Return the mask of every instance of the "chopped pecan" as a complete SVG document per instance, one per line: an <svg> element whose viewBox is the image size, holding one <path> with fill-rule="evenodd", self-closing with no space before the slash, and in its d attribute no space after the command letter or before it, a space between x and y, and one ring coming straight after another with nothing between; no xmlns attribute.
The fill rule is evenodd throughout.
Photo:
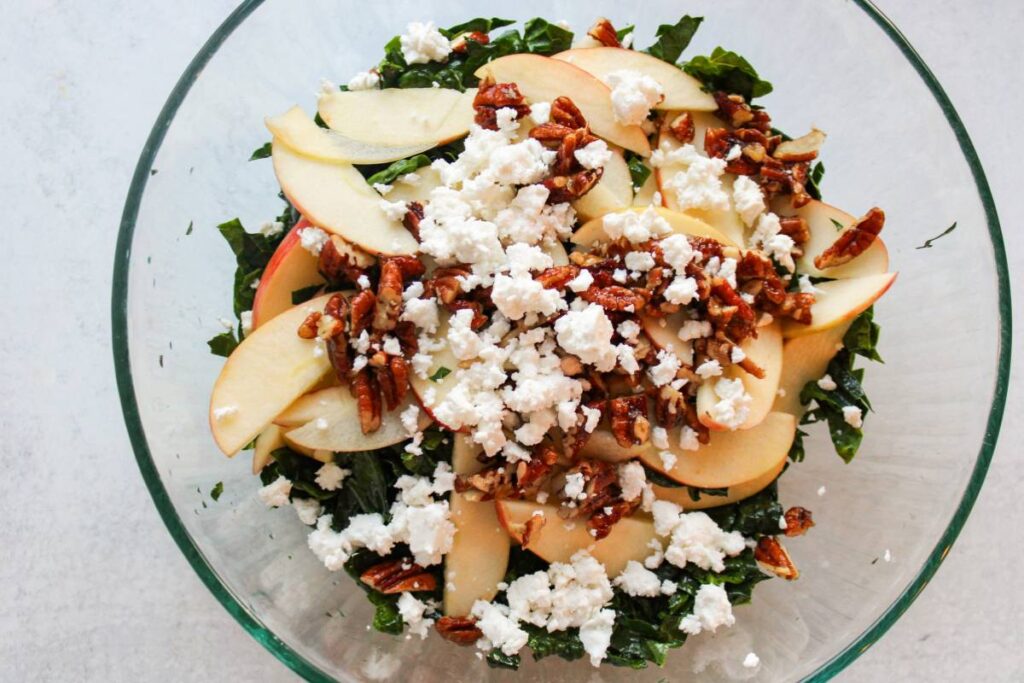
<svg viewBox="0 0 1024 683"><path fill-rule="evenodd" d="M672 134L679 142L684 144L693 142L695 135L695 127L692 115L688 112L683 112L674 118L669 125L669 129Z"/></svg>
<svg viewBox="0 0 1024 683"><path fill-rule="evenodd" d="M612 23L606 18L600 16L588 31L588 35L607 47L621 47L622 45L617 36L617 33Z"/></svg>
<svg viewBox="0 0 1024 683"><path fill-rule="evenodd" d="M551 122L547 122L530 129L529 137L537 140L549 148L556 149L560 146L562 140L567 136L573 133L574 129L561 124Z"/></svg>
<svg viewBox="0 0 1024 683"><path fill-rule="evenodd" d="M476 500L488 500L504 498L511 499L520 499L536 492L557 463L558 453L549 445L541 444L534 448L529 461L519 461L514 467L510 465L494 465L472 475L463 475L456 478L455 490L462 493L467 493L467 497Z"/></svg>
<svg viewBox="0 0 1024 683"><path fill-rule="evenodd" d="M446 307L453 312L467 309L473 311L473 317L471 321L471 329L475 331L479 330L488 323L488 318L483 312L483 305L480 301L460 300L455 300Z"/></svg>
<svg viewBox="0 0 1024 683"><path fill-rule="evenodd" d="M805 162L815 159L826 138L825 133L813 127L810 132L798 138L781 142L775 149L772 155L777 159L786 162Z"/></svg>
<svg viewBox="0 0 1024 683"><path fill-rule="evenodd" d="M744 127L757 129L767 133L771 127L771 119L763 109L753 109L740 94L730 94L720 91L713 93L718 109L715 113L720 118L736 128Z"/></svg>
<svg viewBox="0 0 1024 683"><path fill-rule="evenodd" d="M444 267L435 270L431 278L425 281L425 291L428 296L436 296L441 304L448 305L455 301L461 292L460 278L464 278L472 274L468 268L460 267Z"/></svg>
<svg viewBox="0 0 1024 683"><path fill-rule="evenodd" d="M780 217L780 233L789 236L796 245L804 245L810 238L810 231L808 223L804 218L797 216L791 216L789 217Z"/></svg>
<svg viewBox="0 0 1024 683"><path fill-rule="evenodd" d="M442 638L461 646L472 646L483 636L482 632L476 625L476 621L471 617L443 616L436 621L435 629Z"/></svg>
<svg viewBox="0 0 1024 683"><path fill-rule="evenodd" d="M298 328L297 333L300 338L307 339L314 339L318 336L319 322L323 314L319 311L312 311L303 321Z"/></svg>
<svg viewBox="0 0 1024 683"><path fill-rule="evenodd" d="M589 440L593 431L586 431L587 416L582 409L583 404L590 410L597 410L600 414L598 420L603 418L607 405L606 400L593 400L582 404L577 413L575 425L566 432L563 442L563 447L567 456L571 460L575 460ZM575 357L567 356L563 361L571 358L575 361Z"/></svg>
<svg viewBox="0 0 1024 683"><path fill-rule="evenodd" d="M516 110L516 120L531 113L530 107L525 104L525 99L515 83L494 83L491 79L486 79L479 84L477 93L472 104L476 112L474 121L481 127L497 131L497 110L503 108L510 108Z"/></svg>
<svg viewBox="0 0 1024 683"><path fill-rule="evenodd" d="M562 289L566 287L568 283L579 275L579 267L571 265L550 267L534 275L534 280L538 282L546 289Z"/></svg>
<svg viewBox="0 0 1024 683"><path fill-rule="evenodd" d="M654 401L654 416L657 424L667 429L673 428L683 422L686 411L686 397L682 392L666 384L658 389Z"/></svg>
<svg viewBox="0 0 1024 683"><path fill-rule="evenodd" d="M552 102L549 117L552 122L565 126L571 129L587 128L587 123L585 118L580 110L570 98L561 95Z"/></svg>
<svg viewBox="0 0 1024 683"><path fill-rule="evenodd" d="M408 558L403 558L395 560L386 561L369 568L360 575L360 580L369 586L385 594L432 591L436 589L436 580L434 576Z"/></svg>
<svg viewBox="0 0 1024 683"><path fill-rule="evenodd" d="M374 312L376 307L376 296L371 290L362 290L351 299L350 304L350 337L354 339L359 336L365 330L369 328L374 316Z"/></svg>
<svg viewBox="0 0 1024 683"><path fill-rule="evenodd" d="M426 269L418 258L411 256L392 256L383 258L381 267L380 278L378 285L376 305L373 318L373 327L378 330L390 330L394 329L401 311L403 290L405 281L411 277L422 275Z"/></svg>
<svg viewBox="0 0 1024 683"><path fill-rule="evenodd" d="M775 575L788 580L796 580L799 576L799 572L782 544L773 536L764 536L759 540L755 549L755 559Z"/></svg>
<svg viewBox="0 0 1024 683"><path fill-rule="evenodd" d="M542 183L550 192L547 203L554 204L568 202L583 196L593 188L603 175L603 168L596 168L583 170L568 176L555 176L545 179Z"/></svg>
<svg viewBox="0 0 1024 683"><path fill-rule="evenodd" d="M785 535L788 537L793 537L802 535L808 531L814 524L812 513L804 507L794 506L787 510L784 515L786 523Z"/></svg>
<svg viewBox="0 0 1024 683"><path fill-rule="evenodd" d="M595 540L601 540L609 535L614 525L624 517L632 514L640 506L641 500L639 497L632 501L618 500L602 507L591 515L587 523L588 528L592 530L592 535Z"/></svg>
<svg viewBox="0 0 1024 683"><path fill-rule="evenodd" d="M368 275L368 271L374 264L375 260L373 256L355 246L337 235L332 234L323 247L318 258L318 269L320 273L328 282L336 285L341 284L356 284L360 277Z"/></svg>
<svg viewBox="0 0 1024 683"><path fill-rule="evenodd" d="M884 227L885 215L881 209L874 207L866 214L840 235L834 243L814 259L815 266L822 270L842 265L857 257L869 248Z"/></svg>
<svg viewBox="0 0 1024 683"><path fill-rule="evenodd" d="M611 425L611 430L618 444L624 448L644 443L648 440L650 433L650 426L648 415L647 399L643 394L631 396L614 398L609 401L609 406Z"/></svg>
<svg viewBox="0 0 1024 683"><path fill-rule="evenodd" d="M489 36L485 33L477 31L472 31L463 34L457 37L452 41L451 46L452 52L459 54L463 54L467 53L469 48L468 41L472 41L482 45L487 45L489 42Z"/></svg>
<svg viewBox="0 0 1024 683"><path fill-rule="evenodd" d="M607 311L641 312L646 303L644 293L616 285L605 287L592 286L580 294L581 298L589 302L598 304Z"/></svg>
<svg viewBox="0 0 1024 683"><path fill-rule="evenodd" d="M382 410L380 388L372 376L369 368L364 368L352 379L351 390L357 401L361 431L365 434L372 433L380 427Z"/></svg>
<svg viewBox="0 0 1024 683"><path fill-rule="evenodd" d="M521 460L516 466L515 471L517 492L522 495L536 490L557 462L558 454L553 448L547 445L541 444L535 448L531 456L531 460L527 462Z"/></svg>
<svg viewBox="0 0 1024 683"><path fill-rule="evenodd" d="M546 523L546 518L542 515L532 515L524 524L519 538L521 547L529 549L531 543Z"/></svg>
<svg viewBox="0 0 1024 683"><path fill-rule="evenodd" d="M407 210L403 220L404 227L419 241L420 237L419 227L421 222L424 217L424 207L422 203L418 201L412 201L407 204Z"/></svg>
<svg viewBox="0 0 1024 683"><path fill-rule="evenodd" d="M563 137L560 143L552 169L552 173L556 176L567 176L578 170L582 169L575 157L576 150L581 149L598 138L592 134L585 128L580 128Z"/></svg>

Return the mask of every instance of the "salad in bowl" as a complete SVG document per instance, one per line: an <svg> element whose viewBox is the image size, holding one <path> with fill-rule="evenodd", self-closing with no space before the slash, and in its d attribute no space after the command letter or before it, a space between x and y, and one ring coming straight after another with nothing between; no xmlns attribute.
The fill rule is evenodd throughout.
<svg viewBox="0 0 1024 683"><path fill-rule="evenodd" d="M270 158L286 208L252 234L237 219L218 226L236 255L235 321L209 345L227 359L211 391L210 422L215 442L227 456L251 449L260 498L271 508L292 507L325 571L349 573L376 607L374 629L425 638L431 630L500 667L517 668L523 653L631 667L660 664L690 636L731 626L757 583L773 576L795 581L800 573L783 545L814 527L808 501L780 501L776 481L804 458L803 428L823 422L844 461L855 457L870 407L856 358L880 361L872 306L894 281L883 240L884 211L866 204L851 215L822 201L821 129L789 137L755 101L773 89L741 55L725 50L682 58L701 19L688 16L658 29L655 44L637 49L631 31L600 18L579 38L566 26L536 18L513 30L504 19L476 19L445 29L417 22L386 44L382 61L339 86L324 81L312 115L300 105L265 120L273 139L252 156ZM753 669L759 657L737 653Z"/></svg>

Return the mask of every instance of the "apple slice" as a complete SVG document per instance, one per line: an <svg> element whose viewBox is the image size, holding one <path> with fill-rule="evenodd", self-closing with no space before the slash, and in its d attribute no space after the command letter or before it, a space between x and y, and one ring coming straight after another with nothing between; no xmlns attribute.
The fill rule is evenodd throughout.
<svg viewBox="0 0 1024 683"><path fill-rule="evenodd" d="M254 297L252 325L254 329L292 307L292 293L297 290L325 282L318 271L317 258L309 251L301 247L300 231L311 224L303 217L289 232L278 246L264 270Z"/></svg>
<svg viewBox="0 0 1024 683"><path fill-rule="evenodd" d="M280 116L265 118L265 125L275 138L302 155L324 161L357 164L374 164L387 163L415 155L435 146L435 142L425 141L418 144L396 145L379 142L369 142L353 139L335 131L320 127L297 105Z"/></svg>
<svg viewBox="0 0 1024 683"><path fill-rule="evenodd" d="M406 440L409 436L400 419L400 415L414 400L410 397L394 410L383 412L380 428L366 435L360 428L358 404L347 385L329 388L304 396L296 401L275 419L274 423L287 429L286 437L289 442L309 449L336 452L368 451L393 445ZM420 413L420 429L431 423L429 417Z"/></svg>
<svg viewBox="0 0 1024 683"><path fill-rule="evenodd" d="M614 118L611 101L611 90L601 81L585 71L564 61L533 54L515 54L501 57L483 66L474 73L479 78L489 77L500 83L516 83L520 91L529 102L551 102L560 96L570 97L585 117L593 133L608 141L647 157L651 152L648 140L641 127L621 125Z"/></svg>
<svg viewBox="0 0 1024 683"><path fill-rule="evenodd" d="M864 252L852 260L838 267L821 270L814 265L814 259L835 242L857 219L853 216L837 208L813 199L800 209L793 209L787 197L778 197L772 203L772 209L780 216L799 216L806 219L810 233L810 238L803 246L803 255L796 259L798 272L815 277L824 277L839 279L883 274L888 272L889 260L887 248L881 238L877 237Z"/></svg>
<svg viewBox="0 0 1024 683"><path fill-rule="evenodd" d="M708 237L719 241L728 246L736 247L738 245L724 234L707 224L691 216L659 207L630 207L617 212L631 211L635 213L641 213L649 209L665 219L674 233L697 237ZM588 247L597 242L607 240L608 236L604 229L603 216L590 220L583 225L572 235L571 242L580 247Z"/></svg>
<svg viewBox="0 0 1024 683"><path fill-rule="evenodd" d="M851 320L869 307L887 291L896 278L896 273L885 273L876 275L824 282L817 285L816 301L811 308L812 324L804 325L788 319L783 322L783 333L786 338L793 338L821 331Z"/></svg>
<svg viewBox="0 0 1024 683"><path fill-rule="evenodd" d="M826 372L829 363L841 346L845 335L852 321L848 321L823 331L794 338L786 341L783 350L783 365L784 371L780 385L781 394L777 395L772 410L791 414L800 418L807 408L800 403L799 394L808 382L820 379Z"/></svg>
<svg viewBox="0 0 1024 683"><path fill-rule="evenodd" d="M285 444L281 428L274 424L270 424L257 436L254 447L252 466L252 471L254 475L258 475L266 465L271 462L273 451L284 446Z"/></svg>
<svg viewBox="0 0 1024 683"><path fill-rule="evenodd" d="M447 395L456 385L455 372L459 367L459 360L454 356L448 344L445 340L444 348L432 353L432 362L424 378L414 372L410 376L410 384L424 410L428 414L443 427L452 431L458 431L436 419L432 409L441 403ZM434 338L440 341L447 339L448 327L448 313L442 309L439 315L439 326Z"/></svg>
<svg viewBox="0 0 1024 683"><path fill-rule="evenodd" d="M754 495L769 485L778 477L785 465L785 458L775 468L767 470L763 475L752 480L728 487L727 495L723 496L706 495L698 493L698 500L694 501L685 487L672 488L654 485L655 498L676 503L686 510L699 510L722 506L734 503Z"/></svg>
<svg viewBox="0 0 1024 683"><path fill-rule="evenodd" d="M592 47L571 49L554 55L554 59L562 60L581 68L606 83L611 72L625 69L637 71L652 78L661 85L665 98L653 108L661 110L713 111L718 108L714 98L703 90L702 84L678 67L643 52L616 47Z"/></svg>
<svg viewBox="0 0 1024 683"><path fill-rule="evenodd" d="M793 415L772 412L756 427L746 430L712 433L709 445L703 445L697 450L684 450L679 447L679 429L669 430L670 451L677 457L672 469L665 468L657 449L649 442L627 448L620 447L611 433L602 429L594 432L581 452L581 456L596 458L611 462L621 462L638 457L649 467L660 472L680 483L702 488L723 488L756 479L785 459L795 435L796 421Z"/></svg>
<svg viewBox="0 0 1024 683"><path fill-rule="evenodd" d="M409 202L414 201L425 202L429 200L432 191L443 184L439 172L429 166L414 171L419 180L414 185L399 180L392 184L392 190L384 196L389 201L400 201Z"/></svg>
<svg viewBox="0 0 1024 683"><path fill-rule="evenodd" d="M300 338L295 331L311 310L322 310L328 297L324 296L292 308L262 325L243 340L226 361L214 385L210 405L210 424L214 439L221 450L227 455L232 456L259 434L281 412L331 371L331 364L324 353L317 354L315 342Z"/></svg>
<svg viewBox="0 0 1024 683"><path fill-rule="evenodd" d="M339 236L371 253L390 255L415 253L418 245L412 234L399 222L388 218L381 207L381 196L369 186L361 174L351 165L325 162L302 156L276 139L273 145L273 159L274 169L283 192L295 207L314 225Z"/></svg>
<svg viewBox="0 0 1024 683"><path fill-rule="evenodd" d="M685 213L699 219L712 226L729 237L733 244L740 245L744 243L745 227L740 217L731 207L723 210L686 209ZM675 193L667 184L677 173L685 172L686 167L680 164L668 164L657 168L654 172L663 203L666 208L676 211L681 210ZM708 127L724 127L723 123L711 114L691 111L695 132L693 145L701 155L705 157L703 140ZM664 119L659 135L659 149L677 150L682 144L670 133L669 126L678 113L670 112ZM721 177L723 188L730 198L731 203L733 176L726 174Z"/></svg>
<svg viewBox="0 0 1024 683"><path fill-rule="evenodd" d="M582 197L572 203L581 220L587 220L601 216L612 211L623 209L631 205L633 200L632 181L628 166L620 152L613 151L612 157L604 167L602 176L598 183Z"/></svg>
<svg viewBox="0 0 1024 683"><path fill-rule="evenodd" d="M475 115L472 103L476 93L474 89L466 92L443 88L390 88L382 90L341 91L320 97L317 109L324 122L333 130L350 139L371 145L435 147L467 135Z"/></svg>
<svg viewBox="0 0 1024 683"><path fill-rule="evenodd" d="M445 586L443 604L445 616L466 616L476 600L490 601L498 593L498 584L505 578L511 542L509 536L499 521L494 501L470 501L464 495L453 491L450 502L451 519L457 529L451 550L445 557ZM456 435L453 449L452 466L456 474L474 474L484 466L475 458L480 449L463 435Z"/></svg>
<svg viewBox="0 0 1024 683"><path fill-rule="evenodd" d="M735 365L728 366L722 376L729 379L739 378L743 383L745 391L750 395L751 401L748 407L748 418L736 429L749 429L761 423L771 411L776 398L783 370L783 339L780 322L775 322L770 325L759 328L757 337L746 340L739 346L751 360L764 370L764 378L758 378ZM712 378L699 386L697 394L697 407L698 417L702 424L715 431L727 431L729 427L719 423L711 416L711 409L719 400L714 391L714 386L718 378Z"/></svg>
<svg viewBox="0 0 1024 683"><path fill-rule="evenodd" d="M526 548L546 561L567 563L578 550L588 550L593 557L603 564L609 577L614 577L621 573L629 561L633 560L641 562L652 553L648 543L656 537L652 521L648 517L639 514L624 518L614 525L609 535L596 542L588 531L585 520L567 521L560 517L558 507L522 500L497 500L496 505L498 518L510 535L520 543L526 523L535 516L543 516L546 523L532 533Z"/></svg>
<svg viewBox="0 0 1024 683"><path fill-rule="evenodd" d="M656 192L658 192L657 178L654 172L650 173L642 186L636 190L633 200L632 205L636 207L646 207L651 205L654 201Z"/></svg>

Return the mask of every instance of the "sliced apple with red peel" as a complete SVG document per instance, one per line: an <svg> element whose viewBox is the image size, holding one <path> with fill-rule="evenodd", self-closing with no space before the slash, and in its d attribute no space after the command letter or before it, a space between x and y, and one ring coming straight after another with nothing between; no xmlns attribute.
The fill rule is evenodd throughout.
<svg viewBox="0 0 1024 683"><path fill-rule="evenodd" d="M607 84L609 73L621 70L634 70L652 78L660 84L664 94L663 100L653 108L661 110L676 110L713 111L718 108L714 98L703 90L702 84L676 66L645 53L625 48L603 47L575 48L556 54L553 58L565 61L581 68Z"/></svg>
<svg viewBox="0 0 1024 683"><path fill-rule="evenodd" d="M673 468L666 469L657 449L649 442L627 448L620 447L609 431L601 429L594 432L582 450L580 455L612 462L621 462L638 457L649 467L664 474L679 483L702 488L719 488L731 486L758 478L784 460L795 436L796 420L793 415L772 412L756 427L745 430L712 433L709 443L696 450L684 450L679 447L679 428L669 430L669 451L677 457Z"/></svg>
<svg viewBox="0 0 1024 683"><path fill-rule="evenodd" d="M751 400L748 406L748 418L736 429L749 429L759 424L771 411L775 401L783 372L783 339L780 322L774 322L758 329L758 336L746 339L740 346L746 355L764 371L764 378L759 378L745 371L737 365L731 365L725 368L722 377L729 379L740 379ZM718 423L712 416L712 408L719 400L713 388L719 378L711 378L698 387L696 408L700 422L713 431L725 431L731 429L726 425Z"/></svg>
<svg viewBox="0 0 1024 683"><path fill-rule="evenodd" d="M880 237L876 237L868 249L852 260L838 267L821 270L814 265L814 259L822 253L830 246L858 219L837 208L819 201L812 200L802 207L793 210L788 197L780 197L771 203L773 210L780 216L799 216L806 220L810 234L809 240L802 246L804 253L796 260L798 272L815 277L824 277L839 279L883 274L888 272L889 260L887 248Z"/></svg>
<svg viewBox="0 0 1024 683"><path fill-rule="evenodd" d="M725 235L709 225L691 216L659 207L631 207L612 213L621 213L627 211L641 213L647 210L653 211L666 221L675 234L682 234L695 237L705 237L717 240L725 245L734 247L739 246ZM604 227L603 216L591 220L582 225L573 235L571 239L572 243L581 247L588 247L600 241L605 241L609 239Z"/></svg>
<svg viewBox="0 0 1024 683"><path fill-rule="evenodd" d="M479 78L489 77L500 83L515 83L528 102L551 102L561 96L569 97L581 111L593 133L610 142L647 157L651 151L647 137L640 126L627 126L616 121L613 114L610 89L596 77L567 62L533 54L515 54L499 58L482 66L475 74Z"/></svg>
<svg viewBox="0 0 1024 683"><path fill-rule="evenodd" d="M896 277L896 273L882 274L824 282L817 285L816 300L811 309L812 321L809 325L801 324L789 319L783 322L783 334L787 339L810 334L834 327L851 320L868 308L889 289Z"/></svg>
<svg viewBox="0 0 1024 683"><path fill-rule="evenodd" d="M218 447L227 455L232 456L259 434L280 413L332 370L325 353L315 353L316 346L313 341L300 338L296 331L311 310L323 310L328 297L320 297L279 315L255 330L240 343L227 360L214 384L210 405L211 430Z"/></svg>
<svg viewBox="0 0 1024 683"><path fill-rule="evenodd" d="M824 375L831 360L842 346L843 339L853 321L847 321L829 329L787 340L783 348L783 366L785 370L780 385L781 394L777 395L772 410L792 414L799 418L806 410L806 406L801 404L799 396L804 386L809 382L818 380Z"/></svg>
<svg viewBox="0 0 1024 683"><path fill-rule="evenodd" d="M527 522L535 516L543 516L545 523L530 534L526 548L546 561L567 563L577 551L586 550L605 567L608 576L614 577L621 573L630 560L641 562L653 553L648 543L656 538L653 523L646 515L638 514L624 518L614 525L608 536L597 541L591 536L584 520L566 521L560 517L558 507L522 500L497 500L496 505L498 518L510 535L521 543L523 530Z"/></svg>
<svg viewBox="0 0 1024 683"><path fill-rule="evenodd" d="M785 459L779 462L777 467L766 471L763 475L752 480L728 487L726 496L717 496L697 493L698 500L694 501L690 494L690 490L685 487L677 487L673 488L654 485L653 490L657 499L673 502L681 506L685 510L700 510L728 505L750 497L761 491L773 482L780 474L785 464Z"/></svg>
<svg viewBox="0 0 1024 683"><path fill-rule="evenodd" d="M274 424L270 424L259 435L255 441L253 452L252 471L254 475L259 474L264 467L272 461L272 455L273 451L284 446L285 442L281 428Z"/></svg>
<svg viewBox="0 0 1024 683"><path fill-rule="evenodd" d="M373 254L413 254L417 249L417 241L400 221L388 219L381 207L381 196L369 186L361 174L351 165L326 162L303 156L277 140L273 146L273 162L276 175L283 192L299 212L314 225L335 234Z"/></svg>
<svg viewBox="0 0 1024 683"><path fill-rule="evenodd" d="M383 410L380 427L376 430L365 435L360 428L358 403L347 385L324 389L302 397L292 404L275 419L275 424L285 428L288 441L312 450L324 450L336 452L368 451L393 445L410 438L400 419L401 412L414 403L411 396L393 411ZM420 413L420 428L427 426L430 421L429 417Z"/></svg>
<svg viewBox="0 0 1024 683"><path fill-rule="evenodd" d="M319 114L329 128L350 139L373 145L402 146L416 146L425 145L429 148L448 143L467 134L475 116L472 104L476 92L472 90L465 92L443 88L389 88L381 90L341 91L320 97L318 104Z"/></svg>
<svg viewBox="0 0 1024 683"><path fill-rule="evenodd" d="M301 247L300 231L311 225L304 217L291 229L278 246L263 272L254 298L252 311L253 315L252 324L254 329L292 307L292 292L325 282L318 271L317 258L311 252Z"/></svg>
<svg viewBox="0 0 1024 683"><path fill-rule="evenodd" d="M265 118L265 125L274 137L302 155L324 161L357 164L374 164L387 163L412 156L434 147L436 143L428 140L417 144L398 145L367 142L350 138L338 132L320 127L297 105L280 116Z"/></svg>
<svg viewBox="0 0 1024 683"><path fill-rule="evenodd" d="M613 151L612 156L603 168L602 176L598 183L580 199L575 200L572 204L581 220L587 220L598 217L610 212L626 208L632 204L633 198L632 179L627 165L621 153Z"/></svg>
<svg viewBox="0 0 1024 683"><path fill-rule="evenodd" d="M450 501L451 518L456 530L451 550L445 557L445 586L443 604L445 616L466 616L477 600L491 601L498 592L498 585L506 574L511 542L509 536L499 521L494 501L470 501L461 493L453 492ZM480 448L463 435L456 435L453 450L452 464L454 472L460 475L477 473L483 466L476 458Z"/></svg>

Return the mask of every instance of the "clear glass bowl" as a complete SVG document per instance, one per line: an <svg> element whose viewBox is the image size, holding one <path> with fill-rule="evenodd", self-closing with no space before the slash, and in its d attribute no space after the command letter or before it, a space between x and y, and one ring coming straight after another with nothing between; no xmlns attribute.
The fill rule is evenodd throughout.
<svg viewBox="0 0 1024 683"><path fill-rule="evenodd" d="M807 459L782 479L783 502L812 507L818 525L811 534L789 545L803 574L795 584L776 580L759 586L752 605L737 609L738 625L714 638L695 638L671 657L665 670L632 671L551 660L524 663L521 680L656 681L665 677L712 681L757 677L761 680L828 679L880 638L923 589L961 529L981 485L996 442L1008 380L1010 325L1008 278L998 220L984 175L964 127L936 79L895 28L868 2L761 1L752 15L750 3L644 2L640 13L617 3L526 0L499 14L521 19L539 15L586 27L598 15L638 26L638 44L646 45L655 27L686 12L707 17L688 54L706 53L718 43L743 53L777 88L764 102L780 127L797 132L815 124L826 130L824 199L857 214L876 203L888 212L885 238L900 278L877 307L885 364L870 367L866 385L876 408L855 463L845 467L816 428ZM204 344L231 308L232 257L213 225L237 215L251 228L277 213L276 185L269 162L246 163L249 153L267 139L261 120L297 102L310 108L320 77L343 80L379 59L383 43L411 20L432 18L442 25L495 12L491 3L434 1L365 3L246 1L217 30L185 71L156 122L138 163L120 228L113 288L113 340L121 402L138 463L165 524L200 577L243 627L293 670L312 680L374 680L394 676L417 681L513 680L514 673L490 671L470 650L442 646L437 638L401 640L366 630L371 610L347 576L328 573L305 548L306 531L291 514L268 511L257 501L247 456L226 460L213 445L207 426L207 394L222 362ZM915 248L956 221L959 228L929 249ZM763 665L756 672L740 666L747 651L759 653ZM209 502L208 492L218 480L225 484L220 502Z"/></svg>

